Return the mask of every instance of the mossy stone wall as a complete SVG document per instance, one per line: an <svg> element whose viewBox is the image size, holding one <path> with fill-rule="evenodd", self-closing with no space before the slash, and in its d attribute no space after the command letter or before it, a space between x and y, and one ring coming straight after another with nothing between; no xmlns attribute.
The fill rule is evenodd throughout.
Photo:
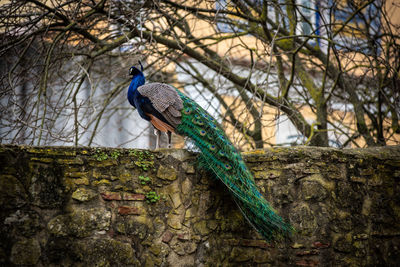
<svg viewBox="0 0 400 267"><path fill-rule="evenodd" d="M196 155L183 150L165 150L153 151L124 149L8 146L4 145L0 147L0 240L0 266L32 265L37 266L378 266L398 266L400 259L400 147L388 147L369 149L336 149L307 147L266 149L244 154L247 164L253 172L260 190L282 216L298 230L291 240L275 244L265 242L246 222L223 186L210 175L196 167Z"/></svg>

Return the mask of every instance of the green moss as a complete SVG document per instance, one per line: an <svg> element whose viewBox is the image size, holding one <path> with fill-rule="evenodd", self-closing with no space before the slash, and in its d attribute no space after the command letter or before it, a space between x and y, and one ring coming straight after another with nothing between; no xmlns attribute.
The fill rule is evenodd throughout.
<svg viewBox="0 0 400 267"><path fill-rule="evenodd" d="M138 178L140 183L143 185L150 183L151 183L151 178L147 176L143 176L141 174Z"/></svg>
<svg viewBox="0 0 400 267"><path fill-rule="evenodd" d="M151 192L147 192L145 196L146 197L146 201L149 203L155 203L160 200L160 196L154 191L149 191Z"/></svg>
<svg viewBox="0 0 400 267"><path fill-rule="evenodd" d="M96 149L96 151L94 155L93 154L93 158L97 160L98 161L100 161L107 160L109 156L108 155L107 153L99 149Z"/></svg>
<svg viewBox="0 0 400 267"><path fill-rule="evenodd" d="M112 150L110 157L114 159L118 159L120 155L120 152L115 150L113 152Z"/></svg>
<svg viewBox="0 0 400 267"><path fill-rule="evenodd" d="M146 171L153 167L154 166L154 162L153 161L141 160L140 161L136 161L134 162L136 166L139 166L137 167L144 169L142 170Z"/></svg>
<svg viewBox="0 0 400 267"><path fill-rule="evenodd" d="M154 155L148 151L136 150L130 150L128 155L131 156L135 157L136 159L134 162L135 165L145 171L151 170L154 166Z"/></svg>

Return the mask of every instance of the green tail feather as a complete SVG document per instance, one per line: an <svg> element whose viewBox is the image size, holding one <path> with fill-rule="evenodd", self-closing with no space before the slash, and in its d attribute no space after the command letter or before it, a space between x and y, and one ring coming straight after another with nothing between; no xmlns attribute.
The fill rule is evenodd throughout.
<svg viewBox="0 0 400 267"><path fill-rule="evenodd" d="M240 154L230 142L221 128L215 120L203 109L193 101L182 93L178 91L179 95L183 101L184 107L182 111L182 122L177 128L177 133L190 137L201 151L202 163L209 169L228 187L233 195L236 202L244 215L258 232L268 241L277 240L289 235L294 230L290 224L285 223L283 219L276 213L270 205L263 197L258 190L251 173L246 166Z"/></svg>

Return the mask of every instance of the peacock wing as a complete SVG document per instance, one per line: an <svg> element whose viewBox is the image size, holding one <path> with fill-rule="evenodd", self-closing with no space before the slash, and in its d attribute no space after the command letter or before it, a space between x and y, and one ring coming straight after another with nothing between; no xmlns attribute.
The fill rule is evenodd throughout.
<svg viewBox="0 0 400 267"><path fill-rule="evenodd" d="M148 83L150 84L143 85L138 88L139 93L149 99L154 107L172 126L176 128L181 122L181 111L183 108L183 104L182 100L173 86L167 84L161 83Z"/></svg>

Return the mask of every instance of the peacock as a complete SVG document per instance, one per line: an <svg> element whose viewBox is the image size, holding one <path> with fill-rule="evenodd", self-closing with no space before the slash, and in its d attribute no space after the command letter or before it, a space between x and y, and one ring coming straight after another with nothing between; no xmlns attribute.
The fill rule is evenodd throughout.
<svg viewBox="0 0 400 267"><path fill-rule="evenodd" d="M146 84L142 65L139 61L141 70L134 66L130 68L129 73L132 77L127 96L129 103L136 108L141 118L151 122L156 130L157 136L156 148L158 148L161 132L167 132L169 147L171 142L171 132L191 138L201 152L200 161L202 166L214 173L216 177L226 185L243 214L254 228L263 236L266 241L273 241L280 240L288 236L294 231L293 227L282 219L260 193L249 170L246 166L240 154L228 139L221 127L213 117L195 102L173 86L158 82Z"/></svg>

